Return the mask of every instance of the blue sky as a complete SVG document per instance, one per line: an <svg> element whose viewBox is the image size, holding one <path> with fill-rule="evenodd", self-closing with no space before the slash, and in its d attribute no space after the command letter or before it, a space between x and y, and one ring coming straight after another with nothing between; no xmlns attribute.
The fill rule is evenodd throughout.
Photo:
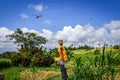
<svg viewBox="0 0 120 80"><path fill-rule="evenodd" d="M120 4L119 6L120 1L118 0L0 0L0 14L1 12L0 19L0 26L4 26L10 29L15 30L16 28L27 27L30 29L41 30L44 26L44 28L49 29L53 31L56 31L63 28L63 27L67 25L71 25L73 26L77 24L86 25L86 24L90 24L96 27L101 27L104 23L108 23L109 22L112 20L119 20L120 18ZM30 5L37 5L39 4L43 6L43 10L42 11L38 11L28 7ZM21 14L23 13L29 16L29 18L24 19L20 17L20 13ZM35 19L35 16L33 15L43 15L43 17L39 19ZM50 21L49 25L44 23L45 20L49 20Z"/></svg>
<svg viewBox="0 0 120 80"><path fill-rule="evenodd" d="M6 40L6 35L13 33L17 28L19 28L23 30L23 32L34 32L40 35L45 37L49 40L48 41L45 46L48 48L53 48L58 46L57 40L62 39L64 40L64 45L67 46L74 44L74 46L84 45L85 44L89 45L94 46L98 45L98 43L102 44L105 42L112 45L119 44L120 44L120 0L0 0L0 51L3 52L8 51L12 51L16 50L17 46L11 42L9 42L7 38ZM36 15L42 15L44 16L38 19L35 18Z"/></svg>

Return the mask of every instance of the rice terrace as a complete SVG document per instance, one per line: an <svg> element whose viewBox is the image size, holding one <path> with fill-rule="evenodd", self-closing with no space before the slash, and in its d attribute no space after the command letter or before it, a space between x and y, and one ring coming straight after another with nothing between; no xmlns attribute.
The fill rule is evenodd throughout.
<svg viewBox="0 0 120 80"><path fill-rule="evenodd" d="M120 80L120 9L119 0L109 0L111 1L105 0L0 0L0 31L0 80Z"/></svg>

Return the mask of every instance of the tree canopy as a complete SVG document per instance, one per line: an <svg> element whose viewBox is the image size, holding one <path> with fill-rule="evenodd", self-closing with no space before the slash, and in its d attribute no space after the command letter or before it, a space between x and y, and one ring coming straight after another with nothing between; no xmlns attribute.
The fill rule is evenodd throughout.
<svg viewBox="0 0 120 80"><path fill-rule="evenodd" d="M22 47L20 48L26 48L33 47L37 47L41 45L46 43L47 41L47 39L45 37L38 35L35 33L27 32L25 33L20 29L19 28L15 30L14 33L11 34L6 36L8 39L9 37L9 39L14 41L14 43L19 44L17 45Z"/></svg>

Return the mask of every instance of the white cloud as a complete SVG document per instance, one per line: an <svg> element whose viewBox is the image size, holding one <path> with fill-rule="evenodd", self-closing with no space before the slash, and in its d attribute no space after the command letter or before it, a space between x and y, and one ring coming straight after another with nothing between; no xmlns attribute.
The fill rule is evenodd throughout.
<svg viewBox="0 0 120 80"><path fill-rule="evenodd" d="M11 31L4 27L1 27L0 30L0 41L7 41L6 36L7 35L13 33L13 31Z"/></svg>
<svg viewBox="0 0 120 80"><path fill-rule="evenodd" d="M48 24L48 25L52 22L50 20L46 20L45 19L44 24Z"/></svg>
<svg viewBox="0 0 120 80"><path fill-rule="evenodd" d="M40 32L40 35L45 37L49 40L53 38L53 32L52 31L43 29L42 32L41 34Z"/></svg>
<svg viewBox="0 0 120 80"><path fill-rule="evenodd" d="M39 32L33 29L31 29L31 30L26 27L24 27L20 29L25 33L26 32L28 32L39 33Z"/></svg>
<svg viewBox="0 0 120 80"><path fill-rule="evenodd" d="M14 42L9 41L6 37L6 35L11 34L14 32L4 27L0 27L0 53L1 53L5 51L11 51L16 49L16 45L14 44L12 43ZM12 47L11 48L11 46L12 46Z"/></svg>
<svg viewBox="0 0 120 80"><path fill-rule="evenodd" d="M92 36L96 38L96 40L102 41L106 40L105 39L108 35L107 36L108 32L103 28L99 28L101 29L96 30L94 34L96 35Z"/></svg>
<svg viewBox="0 0 120 80"><path fill-rule="evenodd" d="M93 46L99 44L97 43L103 44L105 42L111 44L120 44L120 30L117 26L117 30L116 28L105 28L105 26L98 28L100 29L95 29L94 26L92 26L88 24L89 25L81 26L83 25L69 26L64 26L63 30L60 30L55 33L53 33L53 32L49 30L43 29L42 32L37 31L33 29L29 29L25 27L20 29L24 31L22 32L34 32L38 34L39 35L46 37L48 40L47 44L45 46L48 48L53 48L58 46L58 41L59 39L63 39L64 41L64 45L66 46L70 46L68 45L75 44L73 45L77 46L85 44L91 45ZM13 32L13 31L8 29L4 27L1 27L0 30L0 51L3 50L8 50L10 47L10 50L15 50L15 47L13 43L9 42L3 42L8 40L4 37L8 34L14 33ZM107 25L111 26L114 21L111 22L107 24ZM119 24L118 22L117 24Z"/></svg>
<svg viewBox="0 0 120 80"><path fill-rule="evenodd" d="M23 18L29 18L29 16L27 14L23 13L22 13L19 15Z"/></svg>
<svg viewBox="0 0 120 80"><path fill-rule="evenodd" d="M55 38L58 39L63 39L67 42L81 42L82 41L83 43L83 40L87 39L92 36L93 36L94 28L92 27L93 26L87 25L84 27L80 25L76 25L74 29L72 26L65 26L63 30L62 31L58 31Z"/></svg>
<svg viewBox="0 0 120 80"><path fill-rule="evenodd" d="M60 40L58 39L62 39L66 42L65 43L77 45L80 44L80 45L85 44L93 45L97 43L95 42L100 42L98 43L103 44L105 42L111 44L120 44L120 36L119 38L120 34L120 29L114 30L110 30L110 33L109 30L103 27L100 28L95 30L93 26L89 25L82 26L80 25L76 25L75 27L69 26L65 26L63 29L63 30L57 32L55 38L55 39ZM109 25L112 23L107 24Z"/></svg>
<svg viewBox="0 0 120 80"><path fill-rule="evenodd" d="M110 39L108 40L110 44L120 44L120 20L112 20L111 22L104 25L104 28L109 30L109 36L107 36L107 39Z"/></svg>
<svg viewBox="0 0 120 80"><path fill-rule="evenodd" d="M120 29L120 21L118 20L114 20L116 21L112 20L110 23L106 23L104 26L105 28L110 29Z"/></svg>
<svg viewBox="0 0 120 80"><path fill-rule="evenodd" d="M43 10L43 6L40 4L38 5L37 5L34 7L36 11L42 12L41 11Z"/></svg>
<svg viewBox="0 0 120 80"><path fill-rule="evenodd" d="M32 8L39 12L40 12L44 9L47 9L49 7L45 6L45 7L41 4L35 4L37 5L30 4L29 3L28 8Z"/></svg>
<svg viewBox="0 0 120 80"><path fill-rule="evenodd" d="M112 39L110 39L112 44L113 43L119 44L118 43L120 44L120 29L116 30L111 30L110 38Z"/></svg>

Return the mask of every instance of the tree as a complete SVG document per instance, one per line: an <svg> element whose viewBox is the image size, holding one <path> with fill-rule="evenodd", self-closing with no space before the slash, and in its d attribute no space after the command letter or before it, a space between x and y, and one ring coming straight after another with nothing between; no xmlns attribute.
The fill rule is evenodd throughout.
<svg viewBox="0 0 120 80"><path fill-rule="evenodd" d="M47 41L47 39L45 37L37 35L36 33L31 33L29 32L23 33L23 31L18 28L19 29L17 29L13 32L15 33L5 36L11 40L13 40L16 45L17 42L18 46L20 46L22 48L26 48L26 49L34 47L37 47L41 45L46 43Z"/></svg>
<svg viewBox="0 0 120 80"><path fill-rule="evenodd" d="M114 45L113 48L116 49L120 49L120 45Z"/></svg>
<svg viewBox="0 0 120 80"><path fill-rule="evenodd" d="M35 66L39 67L38 66L42 67L45 66L47 67L53 64L54 62L54 58L53 58L50 56L46 54L44 54L42 47L43 49L43 45L41 44L45 44L47 41L47 39L45 37L37 35L36 33L32 33L28 32L24 33L22 30L18 29L14 31L15 32L11 34L6 36L8 38L10 38L8 39L15 41L13 42L19 45L17 46L20 46L19 52L13 55L11 59L12 62L14 66L26 66L24 67L31 66ZM21 54L22 53L24 54Z"/></svg>

